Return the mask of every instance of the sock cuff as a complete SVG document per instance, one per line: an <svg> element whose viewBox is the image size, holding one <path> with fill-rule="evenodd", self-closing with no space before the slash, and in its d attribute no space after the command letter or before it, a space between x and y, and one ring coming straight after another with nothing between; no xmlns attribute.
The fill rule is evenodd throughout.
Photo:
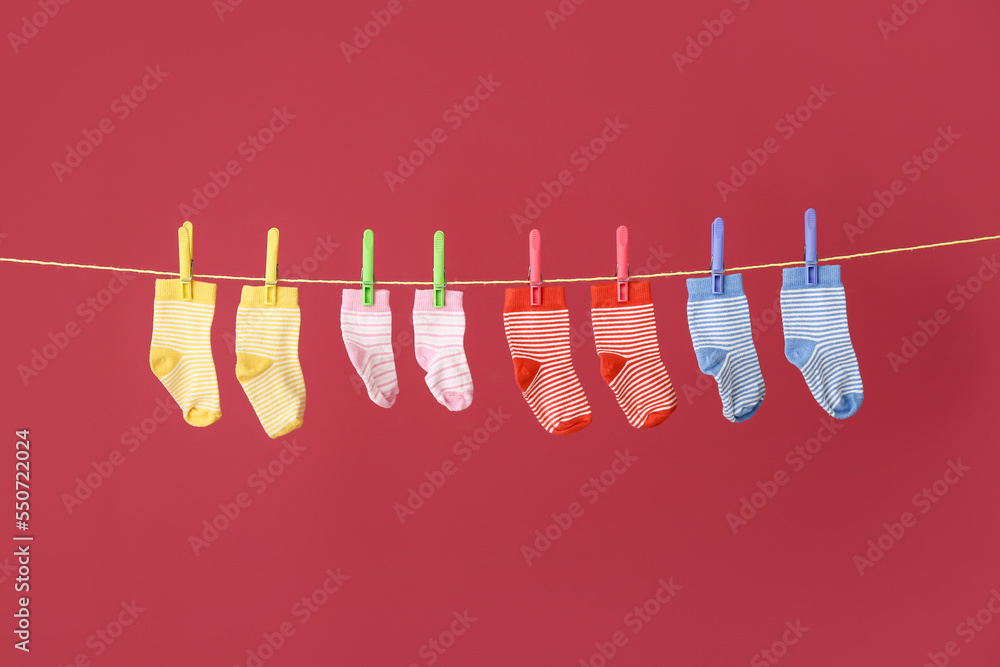
<svg viewBox="0 0 1000 667"><path fill-rule="evenodd" d="M652 304L649 280L630 280L628 284L628 301L619 303L617 281L610 283L592 285L592 308L612 308Z"/></svg>
<svg viewBox="0 0 1000 667"><path fill-rule="evenodd" d="M187 301L207 305L215 305L217 284L192 280L190 284L192 289L192 300L183 299L183 288L181 279L156 279L155 284L155 300L164 301L168 300Z"/></svg>
<svg viewBox="0 0 1000 667"><path fill-rule="evenodd" d="M743 286L741 274L723 274L723 294L712 294L712 277L694 278L686 280L689 296L689 301L706 301L714 299L721 299L741 296L745 296Z"/></svg>
<svg viewBox="0 0 1000 667"><path fill-rule="evenodd" d="M436 307L434 304L434 289L422 290L415 290L414 304L413 311L427 311L434 312L438 311L451 312L463 312L463 292L456 290L445 290L445 301L443 307Z"/></svg>
<svg viewBox="0 0 1000 667"><path fill-rule="evenodd" d="M567 309L565 298L565 289L561 286L541 286L542 294L541 305L531 306L530 288L526 287L518 288L507 288L505 292L505 299L504 312L527 311L542 311L563 310Z"/></svg>
<svg viewBox="0 0 1000 667"><path fill-rule="evenodd" d="M824 287L831 288L842 287L841 276L841 269L840 265L819 265L817 285L814 286L806 285L805 280L805 267L803 266L788 268L783 269L782 273L783 279L782 290L807 289L814 287Z"/></svg>
<svg viewBox="0 0 1000 667"><path fill-rule="evenodd" d="M242 288L240 307L258 307L262 308L271 307L294 308L298 308L298 288L292 287L277 286L276 291L275 304L267 304L267 286L251 286L247 285Z"/></svg>
<svg viewBox="0 0 1000 667"><path fill-rule="evenodd" d="M378 289L374 290L373 301L373 305L364 305L363 300L363 289L344 289L342 293L342 310L353 312L364 313L374 312L385 313L391 312L389 301L389 289Z"/></svg>

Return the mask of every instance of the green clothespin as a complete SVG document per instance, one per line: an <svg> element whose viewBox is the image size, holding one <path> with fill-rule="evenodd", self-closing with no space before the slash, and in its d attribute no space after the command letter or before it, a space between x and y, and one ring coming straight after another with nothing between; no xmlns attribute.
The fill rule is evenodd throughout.
<svg viewBox="0 0 1000 667"><path fill-rule="evenodd" d="M374 237L373 232L370 228L364 231L363 240L363 255L362 278L363 305L373 305L374 301L374 282L373 271Z"/></svg>
<svg viewBox="0 0 1000 667"><path fill-rule="evenodd" d="M434 303L435 307L443 307L445 304L445 290L446 280L444 264L444 232L439 230L434 233L434 266L433 271Z"/></svg>

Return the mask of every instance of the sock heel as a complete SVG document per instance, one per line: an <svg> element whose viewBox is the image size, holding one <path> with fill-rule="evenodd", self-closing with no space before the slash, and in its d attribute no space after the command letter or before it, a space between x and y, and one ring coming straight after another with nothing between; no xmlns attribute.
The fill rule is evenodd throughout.
<svg viewBox="0 0 1000 667"><path fill-rule="evenodd" d="M721 348L704 347L696 349L696 355L700 370L704 373L714 377L718 375L722 368L727 356L727 351Z"/></svg>
<svg viewBox="0 0 1000 667"><path fill-rule="evenodd" d="M237 353L237 359L236 374L238 381L242 384L259 376L265 372L274 363L266 357L249 353Z"/></svg>
<svg viewBox="0 0 1000 667"><path fill-rule="evenodd" d="M627 361L626 357L612 353L601 353L599 356L601 361L600 366L600 372L605 381L610 385L623 369Z"/></svg>
<svg viewBox="0 0 1000 667"><path fill-rule="evenodd" d="M173 370L181 360L182 354L178 351L171 348L156 346L151 346L150 351L150 367L153 373L161 380Z"/></svg>
<svg viewBox="0 0 1000 667"><path fill-rule="evenodd" d="M785 355L788 361L801 370L811 358L817 346L815 342L803 339L793 338L787 338L785 342Z"/></svg>
<svg viewBox="0 0 1000 667"><path fill-rule="evenodd" d="M535 360L523 358L515 357L514 360L516 383L523 392L527 392L531 386L539 371L541 364Z"/></svg>

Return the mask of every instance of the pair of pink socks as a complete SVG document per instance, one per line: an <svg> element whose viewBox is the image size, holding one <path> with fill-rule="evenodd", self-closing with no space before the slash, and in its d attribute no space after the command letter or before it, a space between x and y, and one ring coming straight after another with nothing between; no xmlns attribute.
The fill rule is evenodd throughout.
<svg viewBox="0 0 1000 667"><path fill-rule="evenodd" d="M462 302L463 292L446 289L444 307L434 307L433 290L416 290L413 309L414 345L417 362L426 373L425 382L437 401L452 411L464 410L472 403L473 382L464 350L465 317ZM363 305L361 289L344 289L342 298L341 319L342 335L350 358L372 401L386 409L393 405L399 392L392 342L391 314L388 290L375 290L373 305Z"/></svg>

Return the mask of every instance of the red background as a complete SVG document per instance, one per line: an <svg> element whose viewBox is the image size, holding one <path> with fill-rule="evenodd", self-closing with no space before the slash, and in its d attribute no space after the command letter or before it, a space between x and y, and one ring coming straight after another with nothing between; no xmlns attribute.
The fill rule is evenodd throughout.
<svg viewBox="0 0 1000 667"><path fill-rule="evenodd" d="M780 322L770 310L781 282L778 268L744 272L768 398L747 424L724 420L714 384L702 383L687 329L683 279L653 280L661 352L681 399L676 413L661 427L639 432L629 427L601 378L589 330L589 288L568 284L576 367L594 411L594 423L565 439L543 433L516 388L502 326L503 286L466 286L467 350L476 388L471 409L449 414L427 391L409 339L413 287L390 287L401 394L388 412L357 391L339 331L339 286L302 285L301 361L309 392L305 426L289 436L305 451L259 496L247 480L282 447L265 436L234 375L233 331L241 281L220 281L213 339L224 417L216 426L192 429L175 413L132 452L120 439L152 416L164 391L147 366L153 276L137 276L89 323L77 306L109 286L110 273L3 263L3 437L13 450L15 428L31 428L33 448L32 655L2 646L3 664L69 665L81 652L100 665L246 665L247 655L288 620L297 628L266 665L427 665L420 648L466 610L477 619L436 665L578 665L621 630L628 639L609 665L745 665L797 620L810 629L781 661L789 665L921 665L952 640L962 649L951 665L995 665L1000 658L1000 621L985 626L968 644L955 628L1000 586L996 385L999 281L989 282L959 310L947 295L997 251L995 242L843 262L851 329L866 388L863 408L797 473L784 456L818 433L825 416L784 354ZM362 230L375 229L378 280L430 280L432 233L444 229L451 280L526 277L528 228L517 231L510 218L565 168L575 179L535 222L543 232L545 278L609 275L614 271L614 228L630 225L633 271L707 269L711 219L726 217L728 266L796 260L802 255L802 210L818 209L820 257L996 233L998 17L995 2L928 2L885 40L876 22L891 18L891 2L687 2L586 2L553 30L544 14L558 3L411 2L348 64L339 47L384 1L243 3L220 19L211 1L69 3L17 51L4 45L3 256L175 271L179 207L233 158L243 170L194 220L196 274L263 275L266 229L280 227L282 277L303 265L312 279L358 277ZM393 193L382 175L439 126L449 138ZM403 525L392 508L448 458L459 470ZM584 514L529 567L520 549L573 502L583 502ZM852 559L908 510L916 525L861 577ZM771 136L781 147L725 202L715 184ZM791 478L735 536L725 517L779 470ZM51 165L107 116L116 128L60 183ZM242 491L253 503L197 557L188 541ZM907 191L853 244L843 228L898 178ZM671 56L728 7L736 19L681 73ZM910 500L958 459L972 469L924 516ZM351 579L304 625L291 608L339 567ZM582 174L570 159L611 117L629 126ZM17 370L71 321L80 333L27 385ZM266 125L275 106L296 116L252 163L238 153L240 143ZM99 657L87 641L133 599L145 612ZM591 506L579 489L626 449L639 459ZM63 497L117 449L125 461L70 514ZM441 118L488 74L501 84L457 130ZM932 144L940 126L961 136L915 183L902 164ZM624 619L670 578L683 588L637 634ZM774 126L823 84L833 96L788 140ZM110 106L158 65L169 75L122 121ZM888 359L941 308L948 320L897 373ZM467 462L452 445L484 426L492 408L511 416ZM0 29L16 32L38 4L15 0L0 10ZM4 627L15 609L12 575L1 569ZM339 245L325 261L312 264L318 237Z"/></svg>

